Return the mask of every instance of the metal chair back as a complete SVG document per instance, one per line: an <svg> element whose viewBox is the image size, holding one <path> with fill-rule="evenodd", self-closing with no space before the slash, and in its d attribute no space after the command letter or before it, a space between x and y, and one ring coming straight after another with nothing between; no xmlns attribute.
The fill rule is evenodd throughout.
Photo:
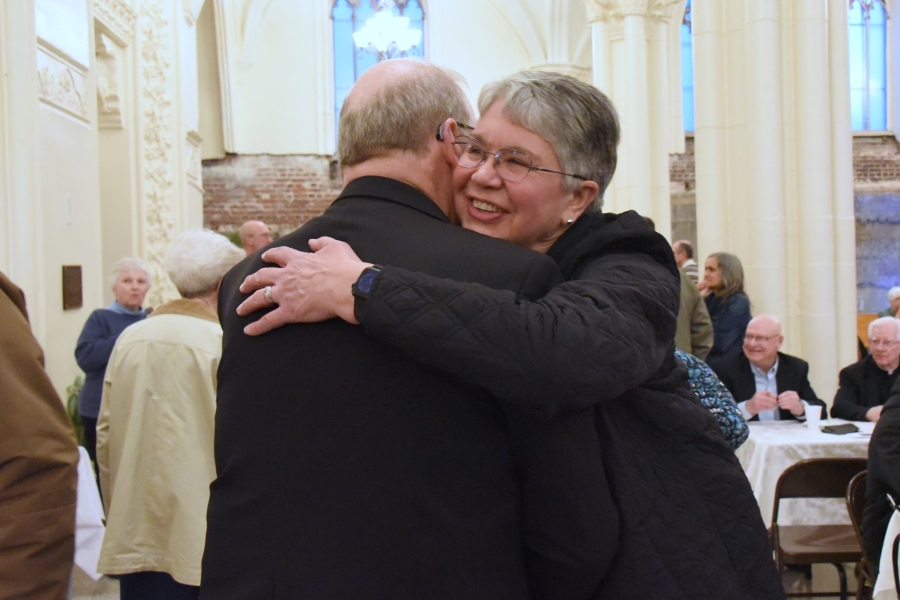
<svg viewBox="0 0 900 600"><path fill-rule="evenodd" d="M790 498L845 498L849 484L854 476L867 468L867 458L815 458L798 462L784 471L777 482L775 492L775 501L771 524L776 526L780 500Z"/></svg>

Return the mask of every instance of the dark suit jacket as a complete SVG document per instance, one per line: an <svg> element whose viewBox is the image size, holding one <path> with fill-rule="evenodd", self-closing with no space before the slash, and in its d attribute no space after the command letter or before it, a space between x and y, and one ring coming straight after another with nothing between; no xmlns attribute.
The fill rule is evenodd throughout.
<svg viewBox="0 0 900 600"><path fill-rule="evenodd" d="M897 380L900 369L896 369L893 373L889 374L878 366L871 355L867 355L861 360L841 370L839 376L839 387L832 406L831 416L848 420L865 421L868 409L885 403L890 394L891 388Z"/></svg>
<svg viewBox="0 0 900 600"><path fill-rule="evenodd" d="M485 391L425 366L367 336L362 328L334 319L322 323L288 325L256 338L243 335L242 328L259 314L240 319L234 310L244 297L237 289L245 277L263 266L259 252L240 263L224 278L218 306L225 337L218 381L215 452L218 478L211 485L206 547L202 567L202 599L310 598L321 599L511 599L588 596L598 583L617 540L617 517L606 485L591 411L542 424L530 414L505 409ZM325 214L274 243L308 251L308 239L328 235L350 243L364 261L424 271L437 276L482 284L535 298L561 279L552 261L545 256L450 225L436 205L414 188L390 179L367 177L352 181Z"/></svg>
<svg viewBox="0 0 900 600"><path fill-rule="evenodd" d="M885 494L891 494L895 501L900 501L900 378L895 383L890 397L884 404L881 415L874 429L869 446L866 499L861 526L864 546L868 557L877 571L887 527L893 511Z"/></svg>
<svg viewBox="0 0 900 600"><path fill-rule="evenodd" d="M826 409L824 402L817 397L808 380L809 365L805 360L778 352L778 368L776 374L776 387L779 394L786 391L796 391L800 398L811 405L822 406L823 416ZM732 394L736 403L751 399L756 392L755 380L750 363L742 351L740 354L722 362L714 370L718 376ZM781 409L778 414L781 420L796 419L790 411ZM758 414L749 420L758 420Z"/></svg>

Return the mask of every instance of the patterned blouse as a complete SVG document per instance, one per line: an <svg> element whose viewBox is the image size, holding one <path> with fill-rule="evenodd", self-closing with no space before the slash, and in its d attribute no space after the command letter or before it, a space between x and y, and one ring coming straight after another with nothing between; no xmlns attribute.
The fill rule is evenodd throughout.
<svg viewBox="0 0 900 600"><path fill-rule="evenodd" d="M680 350L674 352L687 369L690 386L701 402L716 418L725 437L735 450L745 442L749 435L749 429L734 400L732 395L708 365L698 358Z"/></svg>

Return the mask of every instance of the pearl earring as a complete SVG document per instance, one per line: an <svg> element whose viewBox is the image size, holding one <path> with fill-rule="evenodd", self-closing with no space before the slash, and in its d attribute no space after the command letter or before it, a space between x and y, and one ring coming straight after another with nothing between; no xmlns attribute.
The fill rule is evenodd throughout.
<svg viewBox="0 0 900 600"><path fill-rule="evenodd" d="M567 225L570 225L574 223L574 221L573 219L569 219L566 221Z"/></svg>

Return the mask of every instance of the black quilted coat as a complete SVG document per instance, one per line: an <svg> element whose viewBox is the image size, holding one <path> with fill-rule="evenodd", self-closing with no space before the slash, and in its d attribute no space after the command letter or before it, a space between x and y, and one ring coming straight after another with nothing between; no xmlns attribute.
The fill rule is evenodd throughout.
<svg viewBox="0 0 900 600"><path fill-rule="evenodd" d="M650 231L635 212L618 215L585 214L550 250L567 280L539 302L524 302L507 292L432 278L388 266L361 313L366 332L409 353L412 357L492 390L498 398L551 412L594 405L606 471L620 514L621 531L617 558L594 597L607 599L766 600L784 597L760 513L746 477L711 415L686 388L686 373L673 358L673 343L680 284L670 247L663 237Z"/></svg>

